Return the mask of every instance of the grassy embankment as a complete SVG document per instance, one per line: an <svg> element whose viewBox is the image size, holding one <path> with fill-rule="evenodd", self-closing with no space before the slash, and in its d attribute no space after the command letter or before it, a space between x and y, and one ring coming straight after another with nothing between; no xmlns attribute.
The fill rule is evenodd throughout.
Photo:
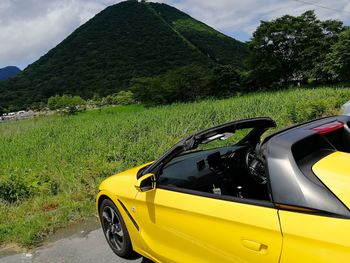
<svg viewBox="0 0 350 263"><path fill-rule="evenodd" d="M154 159L181 138L199 129L237 119L260 116L269 116L275 119L279 128L324 115L336 114L343 103L350 99L350 89L341 89L320 88L309 90L298 89L280 92L256 93L224 100L208 100L196 103L173 105L147 109L140 106L128 106L89 111L73 116L50 116L15 122L0 124L0 243L15 242L25 246L29 246L41 241L56 229L72 222L94 214L94 199L98 184L107 176L122 170Z"/></svg>

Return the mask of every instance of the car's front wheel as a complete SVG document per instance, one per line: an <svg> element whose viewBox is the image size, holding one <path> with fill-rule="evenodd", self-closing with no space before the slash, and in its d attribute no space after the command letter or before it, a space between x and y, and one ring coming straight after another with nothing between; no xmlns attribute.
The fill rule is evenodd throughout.
<svg viewBox="0 0 350 263"><path fill-rule="evenodd" d="M101 204L99 214L104 234L109 245L115 254L119 255L118 256L126 258L132 256L133 254L132 246L129 234L126 228L125 224L121 215L117 208L112 201L108 199L104 199Z"/></svg>

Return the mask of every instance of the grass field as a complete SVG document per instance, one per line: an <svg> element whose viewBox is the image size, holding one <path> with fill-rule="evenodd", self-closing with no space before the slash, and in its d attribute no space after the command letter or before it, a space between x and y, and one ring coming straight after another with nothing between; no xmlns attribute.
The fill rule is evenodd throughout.
<svg viewBox="0 0 350 263"><path fill-rule="evenodd" d="M0 124L0 244L15 242L27 247L41 241L56 229L72 222L94 214L94 199L99 182L108 176L122 170L154 159L183 137L197 130L236 119L260 116L269 116L275 119L279 128L320 116L336 114L344 103L350 99L350 89L344 88L333 89L329 88L319 88L315 89L299 89L277 92L251 94L224 100L209 100L188 104L179 104L147 109L140 105L114 107L88 111L72 116L48 116L27 120Z"/></svg>

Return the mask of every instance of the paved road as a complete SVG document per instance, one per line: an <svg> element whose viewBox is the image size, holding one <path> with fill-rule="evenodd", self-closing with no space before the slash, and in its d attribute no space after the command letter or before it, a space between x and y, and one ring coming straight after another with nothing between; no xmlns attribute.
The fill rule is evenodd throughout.
<svg viewBox="0 0 350 263"><path fill-rule="evenodd" d="M5 256L0 254L0 262L3 263L84 263L96 263L94 262L103 263L145 263L152 263L148 260L140 257L128 260L120 258L113 253L106 242L101 228L89 231L80 230L72 235L52 242L47 243L40 247L25 253L19 253Z"/></svg>

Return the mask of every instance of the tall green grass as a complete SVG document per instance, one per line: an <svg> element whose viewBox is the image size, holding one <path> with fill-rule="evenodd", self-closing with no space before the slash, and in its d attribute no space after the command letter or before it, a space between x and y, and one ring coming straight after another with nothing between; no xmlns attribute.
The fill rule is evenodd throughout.
<svg viewBox="0 0 350 263"><path fill-rule="evenodd" d="M153 160L180 139L198 130L229 121L245 118L261 116L269 116L276 120L278 128L326 115L336 114L343 103L350 99L350 89L316 88L318 89L298 89L276 92L255 93L225 100L209 100L187 104L178 104L147 109L140 105L113 107L84 112L74 116L49 116L14 122L0 124L0 243L13 242L29 246L41 241L56 229L69 223L94 214L94 199L98 185L102 180L112 174L133 166Z"/></svg>

